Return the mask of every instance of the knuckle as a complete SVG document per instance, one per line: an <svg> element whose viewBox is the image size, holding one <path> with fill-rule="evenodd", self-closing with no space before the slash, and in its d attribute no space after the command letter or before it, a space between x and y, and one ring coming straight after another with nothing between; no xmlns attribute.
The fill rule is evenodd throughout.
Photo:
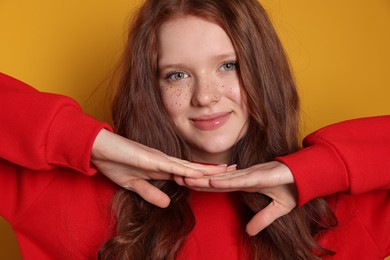
<svg viewBox="0 0 390 260"><path fill-rule="evenodd" d="M130 179L132 180L127 181L126 186L125 184L124 188L134 191L137 187L137 184L140 179Z"/></svg>

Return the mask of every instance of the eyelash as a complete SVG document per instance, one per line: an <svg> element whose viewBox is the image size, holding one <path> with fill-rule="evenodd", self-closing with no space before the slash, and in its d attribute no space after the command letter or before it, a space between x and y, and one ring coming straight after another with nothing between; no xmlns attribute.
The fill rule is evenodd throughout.
<svg viewBox="0 0 390 260"><path fill-rule="evenodd" d="M188 74L186 72L182 71L171 71L173 72L169 72L166 77L167 80L174 80L172 81L181 80L179 79L173 79L170 77L174 77L173 76L181 73L188 76ZM185 76L184 78L186 78Z"/></svg>
<svg viewBox="0 0 390 260"><path fill-rule="evenodd" d="M173 71L168 73L165 78L165 79L175 81L179 80L181 79L176 79L172 78L174 75L183 74L183 79L188 77L188 75L187 73L183 71L177 70L178 71ZM227 61L223 63L222 64L219 68L221 68L228 65L233 65L233 68L227 68L222 71L228 71L237 70L238 68L238 63L235 61Z"/></svg>
<svg viewBox="0 0 390 260"><path fill-rule="evenodd" d="M228 62L224 62L220 67L220 68L225 66L228 65L232 65L235 67L228 69L230 68L225 69L225 71L237 70L238 66L238 63L235 61L226 61Z"/></svg>

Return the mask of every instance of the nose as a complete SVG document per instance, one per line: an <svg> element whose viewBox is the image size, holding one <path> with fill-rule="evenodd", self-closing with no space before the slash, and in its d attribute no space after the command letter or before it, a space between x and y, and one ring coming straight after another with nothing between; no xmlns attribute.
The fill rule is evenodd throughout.
<svg viewBox="0 0 390 260"><path fill-rule="evenodd" d="M192 98L192 104L195 106L206 106L211 105L218 102L221 98L222 93L221 92L218 83L214 81L202 79L203 80L196 80L193 91Z"/></svg>

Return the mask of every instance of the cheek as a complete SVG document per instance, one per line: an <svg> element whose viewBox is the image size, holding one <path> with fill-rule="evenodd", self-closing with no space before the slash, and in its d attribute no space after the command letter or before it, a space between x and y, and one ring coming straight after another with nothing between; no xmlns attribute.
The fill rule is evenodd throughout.
<svg viewBox="0 0 390 260"><path fill-rule="evenodd" d="M176 87L172 86L165 86L161 88L162 94L162 99L164 107L167 112L172 119L176 116L180 114L185 108L190 101L190 92L189 88Z"/></svg>
<svg viewBox="0 0 390 260"><path fill-rule="evenodd" d="M238 81L230 84L225 84L225 90L226 96L236 104L241 106L242 108L244 105L244 98L245 98L244 94L241 90L241 87Z"/></svg>

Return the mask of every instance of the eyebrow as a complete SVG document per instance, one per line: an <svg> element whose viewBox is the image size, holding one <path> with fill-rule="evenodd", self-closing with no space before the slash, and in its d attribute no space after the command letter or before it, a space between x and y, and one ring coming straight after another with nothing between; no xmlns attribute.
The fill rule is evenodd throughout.
<svg viewBox="0 0 390 260"><path fill-rule="evenodd" d="M234 51L230 53L226 53L215 55L210 59L218 61L221 60L236 60L237 58L237 57ZM160 71L171 68L176 68L180 67L181 68L186 67L186 65L182 63L173 63L171 64L163 64L162 66L158 66L158 68Z"/></svg>

